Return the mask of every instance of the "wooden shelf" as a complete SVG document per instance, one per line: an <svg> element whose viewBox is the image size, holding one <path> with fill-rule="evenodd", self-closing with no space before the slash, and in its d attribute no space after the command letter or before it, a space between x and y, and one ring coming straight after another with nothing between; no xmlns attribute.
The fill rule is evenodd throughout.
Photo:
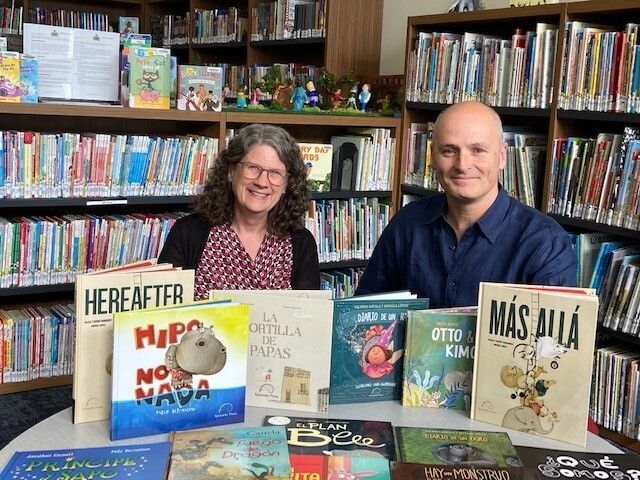
<svg viewBox="0 0 640 480"><path fill-rule="evenodd" d="M563 216L555 214L547 214L560 224L564 226L576 228L584 230L606 233L636 240L640 240L640 231L636 230L632 230L620 227L578 219Z"/></svg>
<svg viewBox="0 0 640 480"><path fill-rule="evenodd" d="M438 194L439 192L434 190L430 190L420 186L416 185L406 184L401 184L401 193L406 194L417 195L425 197L432 196Z"/></svg>
<svg viewBox="0 0 640 480"><path fill-rule="evenodd" d="M354 268L365 267L368 261L369 260L356 259L351 260L347 260L335 262L324 262L320 263L320 270L328 270L344 268Z"/></svg>
<svg viewBox="0 0 640 480"><path fill-rule="evenodd" d="M180 44L164 46L162 48L174 50L178 50L180 51L189 49L189 43L185 43L187 44Z"/></svg>
<svg viewBox="0 0 640 480"><path fill-rule="evenodd" d="M94 197L72 198L41 198L19 199L0 199L0 209L23 208L58 207L94 207L112 205L138 205L142 206L149 205L182 205L187 206L192 204L195 200L197 196L134 196L132 197Z"/></svg>
<svg viewBox="0 0 640 480"><path fill-rule="evenodd" d="M69 293L74 291L75 283L61 283L59 284L43 285L24 287L20 287L0 288L0 298L33 295L43 295L55 293Z"/></svg>
<svg viewBox="0 0 640 480"><path fill-rule="evenodd" d="M614 431L608 429L602 426L598 425L599 436L606 439L611 440L618 444L623 446L635 452L640 453L640 441L626 436Z"/></svg>
<svg viewBox="0 0 640 480"><path fill-rule="evenodd" d="M499 115L504 116L538 117L547 118L550 116L550 109L528 108L502 107L492 107ZM440 112L452 104L431 103L425 102L406 102L407 109L414 110L420 110Z"/></svg>
<svg viewBox="0 0 640 480"><path fill-rule="evenodd" d="M6 383L0 384L0 395L37 389L66 385L71 385L73 381L73 375L62 375L64 376L59 376L43 378L22 382Z"/></svg>
<svg viewBox="0 0 640 480"><path fill-rule="evenodd" d="M640 346L640 337L627 333L611 329L607 327L601 327L605 338L610 338L618 340L624 342L628 344L632 344Z"/></svg>
<svg viewBox="0 0 640 480"><path fill-rule="evenodd" d="M316 44L320 45L325 43L325 37L311 37L309 38L292 39L280 40L270 40L254 41L250 41L250 45L253 47L291 46Z"/></svg>
<svg viewBox="0 0 640 480"><path fill-rule="evenodd" d="M342 115L337 115L329 113L305 114L293 112L285 112L279 113L255 111L239 112L233 111L226 112L226 123L267 123L279 125L297 125L351 127L372 127L391 128L396 129L400 127L401 118L369 115L356 116Z"/></svg>
<svg viewBox="0 0 640 480"><path fill-rule="evenodd" d="M229 41L231 42L223 42L201 43L191 43L191 48L196 49L231 49L246 48L248 42Z"/></svg>
<svg viewBox="0 0 640 480"><path fill-rule="evenodd" d="M612 122L640 124L640 114L628 113L604 112L581 111L573 110L566 110L558 109L557 112L558 119L578 120L598 122Z"/></svg>
<svg viewBox="0 0 640 480"><path fill-rule="evenodd" d="M438 25L460 25L468 29L468 25L486 23L492 24L498 22L510 23L512 26L515 21L530 19L533 21L541 21L541 17L550 16L559 16L564 10L564 4L554 4L550 5L546 5L542 8L538 6L511 8L505 8L476 11L456 12L453 14L440 14L409 17L409 26Z"/></svg>
<svg viewBox="0 0 640 480"><path fill-rule="evenodd" d="M362 198L386 198L392 196L392 191L385 190L383 191L341 191L319 192L311 192L310 195L312 200L339 199Z"/></svg>

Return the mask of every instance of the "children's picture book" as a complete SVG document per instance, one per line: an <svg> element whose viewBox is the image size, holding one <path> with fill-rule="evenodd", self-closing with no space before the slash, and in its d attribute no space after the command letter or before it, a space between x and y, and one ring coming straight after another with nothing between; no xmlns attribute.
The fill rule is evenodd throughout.
<svg viewBox="0 0 640 480"><path fill-rule="evenodd" d="M278 425L286 427L292 472L291 480L320 479L354 479L366 477L375 480L389 480L389 461L395 458L395 448L392 425L388 422L278 416L266 416L264 425Z"/></svg>
<svg viewBox="0 0 640 480"><path fill-rule="evenodd" d="M592 289L499 284L482 282L479 289L478 319L476 329L475 360L471 412L472 419L520 431L527 432L582 446L586 443L588 411L598 307L598 298Z"/></svg>
<svg viewBox="0 0 640 480"><path fill-rule="evenodd" d="M582 452L567 451L518 446L516 448L525 468L525 480L567 479L584 478L604 478L605 473L608 478L631 479L637 479L640 475L640 465L636 454L609 454Z"/></svg>
<svg viewBox="0 0 640 480"><path fill-rule="evenodd" d="M416 310L409 311L405 347L402 400L402 406L445 408L451 408L469 410L470 406L475 343L475 328L477 312L477 307L462 307L447 309Z"/></svg>
<svg viewBox="0 0 640 480"><path fill-rule="evenodd" d="M481 467L469 466L447 465L429 465L413 463L399 462L393 462L391 469L391 480L443 480L466 479L476 479L522 480L526 477L522 468Z"/></svg>
<svg viewBox="0 0 640 480"><path fill-rule="evenodd" d="M78 423L108 419L111 407L111 386L113 331L113 315L117 312L170 305L193 301L194 271L176 269L166 264L154 265L155 260L126 265L110 271L99 271L76 276L75 288L76 324L73 394L74 401L73 422Z"/></svg>
<svg viewBox="0 0 640 480"><path fill-rule="evenodd" d="M20 80L20 54L17 52L0 52L0 102L19 103L21 95Z"/></svg>
<svg viewBox="0 0 640 480"><path fill-rule="evenodd" d="M288 454L286 434L284 428L279 426L224 429L199 429L172 433L173 445L168 480L199 479L269 480L289 480L291 468Z"/></svg>
<svg viewBox="0 0 640 480"><path fill-rule="evenodd" d="M205 111L212 111L221 112L223 100L222 93L222 85L224 82L224 73L222 67L201 66L187 65L178 65L178 84L177 107L180 110Z"/></svg>
<svg viewBox="0 0 640 480"><path fill-rule="evenodd" d="M398 461L404 462L435 465L451 465L481 467L522 467L519 456L508 435L503 432L491 432L468 430L435 429L415 427L395 427L395 436L397 444Z"/></svg>
<svg viewBox="0 0 640 480"><path fill-rule="evenodd" d="M115 313L114 318L111 434L113 440L180 430L242 422L244 418L249 309L247 305L204 300L204 301L170 307Z"/></svg>
<svg viewBox="0 0 640 480"><path fill-rule="evenodd" d="M210 293L212 299L227 299L250 306L249 343L247 362L247 379L246 404L250 406L317 412L327 412L331 353L331 340L333 304L330 291L309 291L281 290L269 291L235 290L223 291L215 290Z"/></svg>
<svg viewBox="0 0 640 480"><path fill-rule="evenodd" d="M307 172L307 178L310 191L323 192L331 191L331 175L333 152L333 146L330 144L306 143L299 143L303 161Z"/></svg>
<svg viewBox="0 0 640 480"><path fill-rule="evenodd" d="M128 59L130 64L129 83L129 106L135 108L169 109L170 103L170 49L156 48L132 47L129 51Z"/></svg>
<svg viewBox="0 0 640 480"><path fill-rule="evenodd" d="M90 448L73 448L57 450L25 451L15 452L0 475L0 480L12 480L57 479L87 479L94 478L132 480L163 480L166 475L171 447L171 442L145 444L109 446Z"/></svg>
<svg viewBox="0 0 640 480"><path fill-rule="evenodd" d="M121 36L120 65L120 104L124 106L128 107L130 103L129 87L130 67L130 50L135 47L142 47L147 48L151 47L152 42L152 38L150 34L130 34L125 36Z"/></svg>
<svg viewBox="0 0 640 480"><path fill-rule="evenodd" d="M334 301L334 314L329 404L355 403L369 401L399 400L401 396L403 375L402 370L407 315L409 310L428 309L428 299L390 300L366 299L356 298Z"/></svg>
<svg viewBox="0 0 640 480"><path fill-rule="evenodd" d="M38 103L38 64L37 60L34 56L26 54L20 54L20 88L21 90L20 103Z"/></svg>
<svg viewBox="0 0 640 480"><path fill-rule="evenodd" d="M132 34L139 34L139 18L132 16L119 16L119 33L127 35Z"/></svg>

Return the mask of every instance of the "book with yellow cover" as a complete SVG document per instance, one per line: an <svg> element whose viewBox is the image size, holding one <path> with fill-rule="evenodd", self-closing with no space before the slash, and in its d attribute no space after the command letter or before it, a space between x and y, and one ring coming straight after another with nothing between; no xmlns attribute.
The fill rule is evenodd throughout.
<svg viewBox="0 0 640 480"><path fill-rule="evenodd" d="M21 95L20 78L20 60L19 53L15 52L0 52L0 102L19 103Z"/></svg>

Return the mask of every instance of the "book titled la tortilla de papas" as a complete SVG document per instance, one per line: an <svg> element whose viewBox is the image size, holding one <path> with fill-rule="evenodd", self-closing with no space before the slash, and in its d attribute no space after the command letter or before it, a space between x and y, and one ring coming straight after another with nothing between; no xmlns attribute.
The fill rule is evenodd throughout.
<svg viewBox="0 0 640 480"><path fill-rule="evenodd" d="M484 467L518 467L523 466L508 434L502 432L492 432L471 430L434 429L415 427L395 427L398 456L398 461L412 463L435 465L450 465Z"/></svg>
<svg viewBox="0 0 640 480"><path fill-rule="evenodd" d="M226 302L203 301L178 306L117 313L114 317L114 331L111 436L112 440L203 427L242 422L244 418L248 332L248 306Z"/></svg>
<svg viewBox="0 0 640 480"><path fill-rule="evenodd" d="M329 403L336 404L393 400L400 400L402 388L402 368L407 316L409 310L419 310L428 308L428 299L412 299L404 300L396 299L384 300L362 299L354 298L334 302L334 312Z"/></svg>
<svg viewBox="0 0 640 480"><path fill-rule="evenodd" d="M521 480L527 478L523 468L485 467L466 466L452 465L430 465L400 462L392 462L391 469L391 480L464 480Z"/></svg>
<svg viewBox="0 0 640 480"><path fill-rule="evenodd" d="M201 479L267 480L289 480L291 471L285 431L283 427L278 426L220 429L199 429L172 433L173 445L168 480Z"/></svg>
<svg viewBox="0 0 640 480"><path fill-rule="evenodd" d="M74 448L58 450L24 451L16 452L0 474L0 480L59 480L63 479L72 480L96 479L161 480L165 478L171 447L171 442L161 442L148 444L110 446L91 448Z"/></svg>

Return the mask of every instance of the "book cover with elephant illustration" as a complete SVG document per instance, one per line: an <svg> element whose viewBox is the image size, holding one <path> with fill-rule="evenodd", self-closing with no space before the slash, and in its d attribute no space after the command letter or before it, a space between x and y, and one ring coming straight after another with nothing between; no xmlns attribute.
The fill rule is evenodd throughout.
<svg viewBox="0 0 640 480"><path fill-rule="evenodd" d="M116 313L114 317L111 440L189 429L220 425L244 421L246 368L247 358L249 306L228 302L203 301L169 307Z"/></svg>
<svg viewBox="0 0 640 480"><path fill-rule="evenodd" d="M522 466L519 456L507 433L467 430L437 429L414 427L395 427L398 461L403 462L433 465L452 465L470 467L487 468L491 467L512 468Z"/></svg>
<svg viewBox="0 0 640 480"><path fill-rule="evenodd" d="M222 428L210 428L176 432L172 434L172 444L171 463L168 480L199 479L270 480L289 480L291 471L285 429L279 425L258 427L220 429Z"/></svg>
<svg viewBox="0 0 640 480"><path fill-rule="evenodd" d="M471 419L543 436L585 447L586 442L588 411L598 308L598 298L593 289L499 284L481 282L479 292L478 319L476 329L475 360L471 412Z"/></svg>
<svg viewBox="0 0 640 480"><path fill-rule="evenodd" d="M409 310L423 310L428 308L428 299L391 299L385 300L360 298L334 301L333 334L331 356L331 369L329 403L337 404L392 400L400 400L403 376L402 371L407 315Z"/></svg>
<svg viewBox="0 0 640 480"><path fill-rule="evenodd" d="M408 317L404 364L402 406L464 409L469 411L471 398L471 390L475 343L476 307L453 308L410 311Z"/></svg>

